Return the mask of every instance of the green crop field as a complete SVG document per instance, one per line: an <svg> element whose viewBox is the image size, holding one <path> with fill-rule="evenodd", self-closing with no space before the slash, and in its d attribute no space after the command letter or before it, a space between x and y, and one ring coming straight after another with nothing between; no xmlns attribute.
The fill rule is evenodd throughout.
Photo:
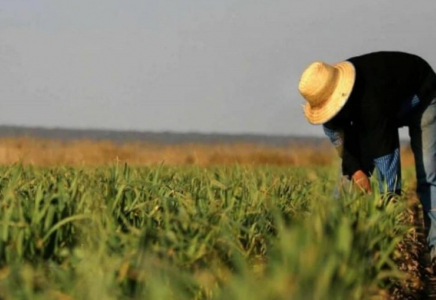
<svg viewBox="0 0 436 300"><path fill-rule="evenodd" d="M407 279L399 267L403 254L398 247L414 232L407 195L388 202L377 193L363 196L356 193L347 193L337 199L332 196L337 177L337 168L255 167L234 166L222 167L134 167L121 166L70 168L64 167L42 168L17 165L0 169L0 299L289 299L369 299L387 294ZM413 189L413 171L405 170L405 190Z"/></svg>

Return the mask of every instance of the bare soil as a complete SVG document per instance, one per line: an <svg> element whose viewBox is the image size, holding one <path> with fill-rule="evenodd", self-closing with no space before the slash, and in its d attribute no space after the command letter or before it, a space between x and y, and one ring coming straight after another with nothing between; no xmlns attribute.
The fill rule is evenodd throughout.
<svg viewBox="0 0 436 300"><path fill-rule="evenodd" d="M410 206L406 214L406 222L413 224L413 228L405 239L398 245L397 252L397 256L395 260L399 268L407 274L407 278L401 282L394 285L388 294L387 299L404 299L408 300L429 299L436 299L436 277L430 266L430 260L428 250L426 244L426 231L424 227L422 209L417 198L415 193L410 192L408 198L410 202Z"/></svg>

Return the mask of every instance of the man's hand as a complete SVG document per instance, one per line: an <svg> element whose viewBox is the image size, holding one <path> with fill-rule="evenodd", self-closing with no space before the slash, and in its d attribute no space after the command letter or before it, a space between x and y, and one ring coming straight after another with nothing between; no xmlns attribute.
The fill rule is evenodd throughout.
<svg viewBox="0 0 436 300"><path fill-rule="evenodd" d="M355 172L352 177L354 183L364 192L370 194L372 192L370 183L369 179L363 171L359 170Z"/></svg>

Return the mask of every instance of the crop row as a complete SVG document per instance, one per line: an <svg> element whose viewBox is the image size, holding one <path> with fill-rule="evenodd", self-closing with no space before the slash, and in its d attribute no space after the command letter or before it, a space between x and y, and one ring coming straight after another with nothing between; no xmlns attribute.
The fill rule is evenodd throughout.
<svg viewBox="0 0 436 300"><path fill-rule="evenodd" d="M358 299L370 297L402 277L394 262L397 246L411 227L405 221L406 201L387 202L379 195L363 196L356 193L347 193L338 198L333 197L336 174L332 168L238 167L166 167L132 168L125 166L94 168L41 168L17 166L1 168L0 185L0 296L6 299L278 299Z"/></svg>

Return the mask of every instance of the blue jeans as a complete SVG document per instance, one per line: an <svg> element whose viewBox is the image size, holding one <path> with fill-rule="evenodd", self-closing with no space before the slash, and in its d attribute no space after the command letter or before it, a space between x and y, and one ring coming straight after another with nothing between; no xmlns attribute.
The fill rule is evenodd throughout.
<svg viewBox="0 0 436 300"><path fill-rule="evenodd" d="M427 242L430 247L436 246L436 97L426 108L412 114L406 124L409 128L409 134L411 141L411 147L414 155L417 179L417 187L416 191L423 208L425 226L428 231Z"/></svg>

